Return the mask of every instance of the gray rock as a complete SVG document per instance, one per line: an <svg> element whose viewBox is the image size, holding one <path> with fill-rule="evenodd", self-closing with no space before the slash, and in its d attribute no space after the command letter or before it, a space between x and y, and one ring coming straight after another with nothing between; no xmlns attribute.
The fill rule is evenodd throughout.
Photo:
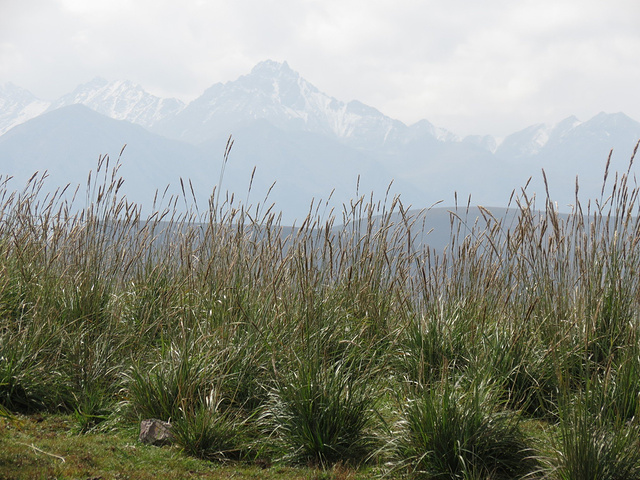
<svg viewBox="0 0 640 480"><path fill-rule="evenodd" d="M147 419L141 421L140 430L139 441L144 444L159 446L170 445L173 440L173 436L171 430L172 427L170 423L156 419Z"/></svg>

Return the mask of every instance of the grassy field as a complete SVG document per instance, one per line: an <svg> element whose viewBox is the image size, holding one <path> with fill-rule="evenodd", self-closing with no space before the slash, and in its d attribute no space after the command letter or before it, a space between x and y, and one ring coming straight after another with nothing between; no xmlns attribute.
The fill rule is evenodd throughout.
<svg viewBox="0 0 640 480"><path fill-rule="evenodd" d="M298 228L285 229L271 210L245 207L215 193L207 209L180 215L179 198L147 219L118 193L121 181L105 160L87 187L85 208L77 209L64 191L45 193L37 176L22 191L0 190L0 428L0 478L357 478L492 479L543 478L558 480L640 479L640 220L637 189L625 174L604 181L602 196L561 217L551 199L529 198L524 189L514 194L511 205L518 213L508 225L485 209L478 223L465 224L465 206L451 210L451 242L444 252L415 241L420 225L397 199L375 204L361 198L345 208L338 220L311 212ZM172 447L149 447L137 443L137 427L144 417L171 421L176 441Z"/></svg>
<svg viewBox="0 0 640 480"><path fill-rule="evenodd" d="M69 479L83 479L148 480L161 478L181 480L186 479L216 480L234 478L238 480L264 479L272 480L362 480L378 475L373 468L356 469L347 465L337 464L326 470L307 467L233 462L226 463L203 460L185 455L179 447L156 447L143 445L137 441L138 431L133 428L122 428L105 432L96 431L78 435L74 418L70 415L45 415L16 416L12 421L0 420L0 480L46 480L54 478Z"/></svg>

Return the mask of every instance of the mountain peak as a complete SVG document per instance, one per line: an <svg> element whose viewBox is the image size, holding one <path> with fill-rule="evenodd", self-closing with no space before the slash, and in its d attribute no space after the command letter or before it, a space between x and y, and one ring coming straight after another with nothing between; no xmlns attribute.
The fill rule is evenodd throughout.
<svg viewBox="0 0 640 480"><path fill-rule="evenodd" d="M8 108L8 105L15 103L24 103L37 101L42 102L45 102L39 99L28 90L9 82L0 85L0 108Z"/></svg>
<svg viewBox="0 0 640 480"><path fill-rule="evenodd" d="M74 91L62 97L52 104L50 110L73 104L83 104L96 111L115 119L124 120L144 126L149 127L163 118L173 115L184 108L184 104L176 99L165 99L154 96L147 92L140 86L128 80L117 80L109 81L100 77L96 77L90 81L77 87Z"/></svg>
<svg viewBox="0 0 640 480"><path fill-rule="evenodd" d="M130 92L134 92L138 95L149 95L142 87L128 80L113 80L109 81L102 77L94 77L93 79L76 87L71 93L64 96L55 103L55 106L64 99L67 102L72 99L72 103L80 103L89 104L93 98L102 98L110 95L119 96L130 94Z"/></svg>
<svg viewBox="0 0 640 480"><path fill-rule="evenodd" d="M613 125L627 123L636 123L636 121L632 119L623 112L612 113L600 112L587 122L591 122L595 124L609 124Z"/></svg>
<svg viewBox="0 0 640 480"><path fill-rule="evenodd" d="M338 100L320 91L289 66L286 61L265 60L255 65L250 73L228 82L213 85L183 110L177 117L158 126L156 131L175 138L200 145L221 132L227 132L252 122L265 120L281 130L313 132L331 137L358 149L377 148L393 148L398 139L415 134L406 125L385 115L376 109L356 100L347 103ZM444 130L432 127L428 133L443 141L459 141L456 136Z"/></svg>
<svg viewBox="0 0 640 480"><path fill-rule="evenodd" d="M251 74L265 75L284 74L282 73L290 74L292 73L297 75L298 74L291 69L286 61L280 62L268 59L259 63L255 65L251 71Z"/></svg>
<svg viewBox="0 0 640 480"><path fill-rule="evenodd" d="M28 92L27 90L15 85L11 82L7 82L3 84L0 84L0 95L6 96L5 95Z"/></svg>
<svg viewBox="0 0 640 480"><path fill-rule="evenodd" d="M286 61L281 63L271 60L266 60L255 65L249 74L240 77L236 82L246 88L258 88L265 91L274 88L276 92L282 88L285 90L304 88L306 84L307 88L315 89L308 82L301 77L299 73L290 68Z"/></svg>
<svg viewBox="0 0 640 480"><path fill-rule="evenodd" d="M29 91L12 83L8 82L0 86L0 136L15 126L39 115L49 107L49 102L44 101L37 98Z"/></svg>
<svg viewBox="0 0 640 480"><path fill-rule="evenodd" d="M90 88L96 88L103 87L109 84L109 83L110 82L103 77L97 76L95 77L89 81L79 85L75 90L78 90Z"/></svg>

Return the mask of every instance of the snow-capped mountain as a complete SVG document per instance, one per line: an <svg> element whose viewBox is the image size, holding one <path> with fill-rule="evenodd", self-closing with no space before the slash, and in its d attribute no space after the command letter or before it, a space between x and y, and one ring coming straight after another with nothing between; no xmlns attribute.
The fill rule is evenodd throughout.
<svg viewBox="0 0 640 480"><path fill-rule="evenodd" d="M196 144L201 144L219 135L232 133L235 128L241 127L259 119L264 120L285 131L305 131L327 135L353 147L373 150L408 141L415 137L416 132L433 134L442 139L454 138L453 134L432 126L426 130L420 125L413 129L356 100L346 103L321 92L297 73L285 62L264 61L255 66L250 73L230 82L215 84L173 118L169 118L152 128L158 133Z"/></svg>
<svg viewBox="0 0 640 480"><path fill-rule="evenodd" d="M611 153L610 173L627 171L635 145L640 139L640 123L621 113L608 114L601 113L583 122L572 116L552 126L544 125L536 125L515 133L507 137L497 150L495 155L522 173L517 182L522 183L529 177L534 177L531 186L532 191L545 192L546 188L542 183L541 170L545 171L551 196L560 206L575 204L575 186L577 177L582 199L599 197L601 191L605 166Z"/></svg>
<svg viewBox="0 0 640 480"><path fill-rule="evenodd" d="M181 196L181 179L186 186L191 180L198 204L206 208L214 188L219 183L225 139L207 149L156 135L137 125L108 118L79 103L53 110L28 121L0 137L0 174L13 176L12 184L19 190L34 172L47 173L47 191L69 184L72 190L79 184L82 193L90 170L95 171L99 155L109 154L113 166L125 144L119 172L125 180L123 191L129 200L141 204L148 214L157 189L161 194L167 185L171 186L169 194ZM260 119L247 128L237 131L232 157L225 170L222 189L233 194L247 205L275 203L283 212L283 220L289 223L307 216L311 203L332 198L328 208L338 208L356 195L358 183L363 192L385 192L394 176L379 162L334 140L309 132L285 132ZM400 179L391 194L402 193L418 201L421 193ZM191 201L190 187L187 188L187 204ZM186 205L181 199L179 207Z"/></svg>
<svg viewBox="0 0 640 480"><path fill-rule="evenodd" d="M506 137L496 150L496 154L501 157L512 160L517 160L530 158L540 153L549 144L554 144L561 143L567 134L582 123L575 116L571 116L555 125L541 124L536 124L514 133Z"/></svg>
<svg viewBox="0 0 640 480"><path fill-rule="evenodd" d="M534 125L506 137L496 151L496 155L510 161L518 161L528 159L553 158L560 161L559 155L569 154L573 156L590 157L595 152L600 155L605 155L612 149L616 151L630 151L640 137L640 123L632 119L623 113L608 114L603 112L584 122L572 115L555 125L540 124Z"/></svg>
<svg viewBox="0 0 640 480"><path fill-rule="evenodd" d="M184 108L184 103L176 99L159 98L147 92L141 87L129 81L108 81L101 78L96 78L89 82L81 85L72 92L62 97L51 104L49 111L65 106L76 104L83 104L97 112L117 120L124 120L148 128L165 118L174 116Z"/></svg>
<svg viewBox="0 0 640 480"><path fill-rule="evenodd" d="M506 137L496 150L496 155L513 160L517 160L534 156L544 147L549 138L552 127L545 124L535 124Z"/></svg>
<svg viewBox="0 0 640 480"><path fill-rule="evenodd" d="M446 142L460 142L460 137L445 129L437 127L427 120L423 119L410 126L408 131L403 138L406 140L415 140L426 135L434 138L439 141Z"/></svg>
<svg viewBox="0 0 640 480"><path fill-rule="evenodd" d="M10 83L0 85L0 136L15 126L20 124L43 113L51 103L37 98L27 90L24 89Z"/></svg>
<svg viewBox="0 0 640 480"><path fill-rule="evenodd" d="M463 138L462 142L478 146L492 153L496 152L498 145L497 139L491 135L470 135Z"/></svg>
<svg viewBox="0 0 640 480"><path fill-rule="evenodd" d="M116 156L126 142L125 165L129 164L127 183L134 193L165 187L168 178L193 178L206 197L218 182L222 154L229 134L236 140L223 180L223 190L247 199L247 186L252 180L251 200L258 198L265 203L266 191L287 220L306 216L311 199L327 198L335 187L334 206L364 192L384 195L391 180L395 180L391 195L400 194L405 202L421 208L442 200L450 206L456 192L459 200L471 195L473 204L505 206L511 194L533 177L527 190L545 198L546 188L542 183L541 169L545 169L551 194L561 207L575 202L575 177L580 177L580 194L588 198L600 195L603 170L610 150L614 150L611 170L626 171L633 148L640 137L640 124L623 114L602 113L583 122L571 116L555 125L536 124L506 137L500 144L491 135L460 137L423 119L410 126L358 101L343 102L320 91L283 62L265 61L255 66L250 73L230 82L215 84L187 106L176 100L157 98L130 82L95 79L49 105L15 86L0 88L0 134L0 174L24 176L33 169L50 168L52 178L62 181L84 175L101 153ZM17 128L7 129L36 116ZM48 107L48 113L37 116Z"/></svg>

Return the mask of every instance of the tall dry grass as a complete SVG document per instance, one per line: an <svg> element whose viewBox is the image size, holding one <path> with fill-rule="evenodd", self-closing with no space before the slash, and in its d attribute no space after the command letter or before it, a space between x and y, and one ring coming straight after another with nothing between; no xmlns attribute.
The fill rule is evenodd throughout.
<svg viewBox="0 0 640 480"><path fill-rule="evenodd" d="M0 185L0 405L13 412L74 412L79 431L116 427L150 415L175 422L184 451L209 459L281 458L328 466L335 462L368 462L429 478L504 478L518 474L574 479L572 465L583 461L598 438L592 427L616 444L636 431L640 391L638 341L640 234L637 186L631 184L631 169L610 179L607 165L601 197L582 204L577 193L573 212L562 215L549 197L541 203L524 188L511 197L511 215L497 217L486 207L476 219L468 206L451 209L451 241L443 252L430 247L424 221L431 213L407 211L398 198L377 202L362 197L343 207L340 222L316 203L297 227L283 226L274 208L244 206L231 196L215 190L207 208L190 203L190 183L183 184L183 198L156 199L164 207L145 217L121 195L118 171L104 156L88 182L83 206L80 190L44 191L44 176L34 176L21 191L12 191L7 180ZM537 451L527 432L541 423L556 449ZM638 459L613 455L601 461L628 462L615 471L638 472ZM461 446L443 469L435 462L446 445ZM486 425L494 425L496 434L479 437ZM456 421L461 428L442 430ZM507 449L499 440L514 439Z"/></svg>

